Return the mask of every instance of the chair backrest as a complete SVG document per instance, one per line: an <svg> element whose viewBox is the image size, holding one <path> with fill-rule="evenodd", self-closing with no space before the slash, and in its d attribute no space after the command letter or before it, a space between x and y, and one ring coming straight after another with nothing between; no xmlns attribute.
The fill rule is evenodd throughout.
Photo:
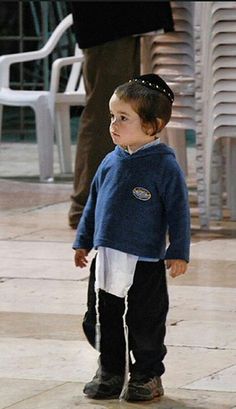
<svg viewBox="0 0 236 409"><path fill-rule="evenodd" d="M67 84L65 92L75 91L76 90L81 94L85 94L85 90L82 72L82 61L73 64L70 74ZM79 48L77 44L76 43L75 50L75 54L73 54L77 57L83 57L83 53L81 49Z"/></svg>
<svg viewBox="0 0 236 409"><path fill-rule="evenodd" d="M11 64L16 63L36 60L44 58L52 52L61 37L64 33L73 23L73 19L72 14L70 14L63 19L55 29L46 43L41 49L34 51L12 54L4 55L0 57L0 73L1 71L0 80L0 87L9 87L10 68Z"/></svg>

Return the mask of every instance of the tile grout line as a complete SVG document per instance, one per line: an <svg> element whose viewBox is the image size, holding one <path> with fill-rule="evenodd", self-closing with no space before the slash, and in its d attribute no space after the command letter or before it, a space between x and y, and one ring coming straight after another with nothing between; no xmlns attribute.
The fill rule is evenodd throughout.
<svg viewBox="0 0 236 409"><path fill-rule="evenodd" d="M217 370L213 372L208 375L198 378L191 382L186 384L185 385L180 387L181 389L185 389L185 387L194 383L203 380L201 379L206 379L210 377L214 377L217 373L224 371L235 366L235 364L231 364L233 365L230 365L220 369L221 370ZM232 392L227 391L227 393L235 393L235 391L230 391ZM210 388L209 391L211 391ZM195 390L197 389L192 389Z"/></svg>
<svg viewBox="0 0 236 409"><path fill-rule="evenodd" d="M33 395L26 398L18 401L14 403L13 404L13 405L3 407L2 409L9 409L13 408L17 405L27 401L33 398L37 397L55 389L67 384L72 383L68 381L69 382L65 382L48 389L45 389L45 390L38 393L34 394Z"/></svg>

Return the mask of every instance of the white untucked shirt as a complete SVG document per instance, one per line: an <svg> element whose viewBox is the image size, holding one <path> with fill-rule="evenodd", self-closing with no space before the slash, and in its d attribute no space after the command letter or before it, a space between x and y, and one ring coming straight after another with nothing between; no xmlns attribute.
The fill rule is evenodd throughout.
<svg viewBox="0 0 236 409"><path fill-rule="evenodd" d="M125 253L120 251L109 248L99 246L96 259L96 271L95 290L101 289L111 294L115 295L119 297L125 297L127 293L133 282L134 274L137 262L139 257L134 255Z"/></svg>

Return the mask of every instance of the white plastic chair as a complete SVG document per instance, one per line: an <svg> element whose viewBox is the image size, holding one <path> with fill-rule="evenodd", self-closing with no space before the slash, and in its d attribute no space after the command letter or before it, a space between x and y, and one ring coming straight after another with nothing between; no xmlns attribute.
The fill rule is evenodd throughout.
<svg viewBox="0 0 236 409"><path fill-rule="evenodd" d="M80 50L76 44L75 51L75 57L70 57L60 58L55 61L52 66L52 73L50 91L55 101L54 108L54 112L55 132L58 149L60 168L62 173L72 173L71 140L70 115L70 106L85 106L86 102L86 94L82 74L82 63L84 58L81 48ZM73 65L72 66L71 72L64 92L59 92L60 73L63 66Z"/></svg>
<svg viewBox="0 0 236 409"><path fill-rule="evenodd" d="M79 106L79 98L74 94L69 97L69 94L72 89L72 83L75 79L76 65L71 75L67 90L62 94L58 92L59 80L59 73L62 66L75 63L81 64L82 59L82 55L65 59L59 59L53 63L50 90L35 91L33 90L15 90L10 88L10 68L12 64L17 63L42 59L48 56L53 50L64 33L73 23L72 13L62 20L53 32L46 44L40 50L29 52L0 56L0 140L1 138L3 107L4 105L13 106L29 106L35 111L37 141L38 145L39 165L40 180L45 182L53 180L53 149L55 125L56 118L56 133L58 140L60 157L63 158L62 149L62 135L68 127L68 117L63 129L61 123L65 120L66 114L65 104L71 104L76 102ZM61 167L62 165L63 159L61 159ZM68 157L68 153L64 156Z"/></svg>
<svg viewBox="0 0 236 409"><path fill-rule="evenodd" d="M235 2L226 1L228 2L223 1L223 2L218 1L216 2L209 2L213 4L211 4L211 10L212 16L217 10L221 10L224 13L225 10L231 10L231 11L235 9Z"/></svg>
<svg viewBox="0 0 236 409"><path fill-rule="evenodd" d="M173 17L175 24L175 32L158 35L153 38L151 50L152 66L153 72L160 75L169 85L176 97L173 105L173 109L171 119L163 133L163 140L175 149L176 155L179 162L186 175L188 174L187 155L185 132L186 129L195 129L195 122L194 95L195 91L194 76L193 17L193 7L191 2L176 2L171 2L173 13Z"/></svg>
<svg viewBox="0 0 236 409"><path fill-rule="evenodd" d="M203 168L198 170L203 171L204 183L202 183L199 189L199 205L202 216L202 226L209 226L210 219L222 220L223 216L223 194L226 193L227 201L227 206L230 210L232 220L236 220L236 195L234 175L235 166L234 162L236 154L236 141L235 98L236 92L234 63L236 52L235 43L236 39L235 28L235 3L228 2L224 3L216 2L208 2L202 4L202 15L200 23L201 31L202 35L200 48L201 62L201 71L205 74L198 79L201 84L201 95L202 115L198 113L201 136L197 142L197 146L201 145L203 162ZM223 183L223 176L225 171L225 186ZM227 11L223 8L227 3ZM215 11L221 9L221 13ZM228 13L231 8L232 14Z"/></svg>

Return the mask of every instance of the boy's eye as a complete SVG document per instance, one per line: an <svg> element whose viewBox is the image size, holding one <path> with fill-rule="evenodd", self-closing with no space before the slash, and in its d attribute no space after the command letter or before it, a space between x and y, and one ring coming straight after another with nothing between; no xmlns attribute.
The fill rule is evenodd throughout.
<svg viewBox="0 0 236 409"><path fill-rule="evenodd" d="M127 121L128 119L125 115L121 115L116 117L114 114L110 113L110 119L113 123L113 121L120 122Z"/></svg>

